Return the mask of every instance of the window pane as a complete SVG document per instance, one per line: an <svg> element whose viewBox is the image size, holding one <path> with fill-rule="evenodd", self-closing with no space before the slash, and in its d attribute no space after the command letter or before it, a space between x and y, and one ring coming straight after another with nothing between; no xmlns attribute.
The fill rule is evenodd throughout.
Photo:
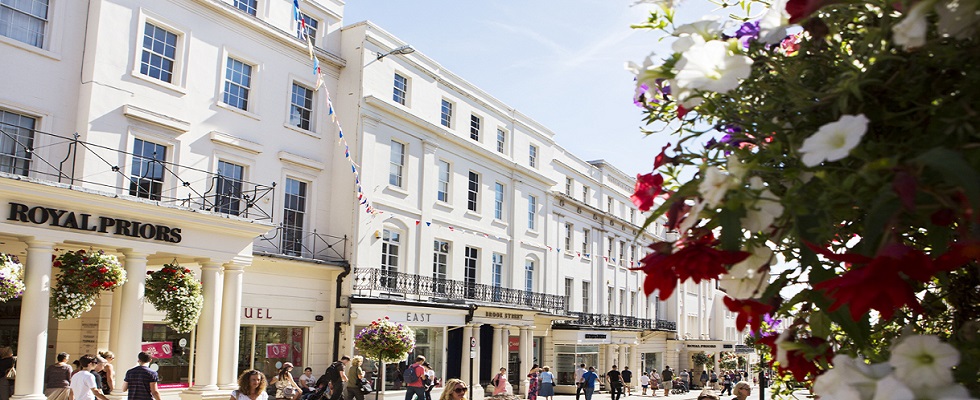
<svg viewBox="0 0 980 400"><path fill-rule="evenodd" d="M0 134L0 172L8 173L25 176L30 172L31 154L28 150L33 148L34 132L37 120L31 117L6 111L0 109L0 128L7 134Z"/></svg>
<svg viewBox="0 0 980 400"><path fill-rule="evenodd" d="M268 377L275 377L278 371L278 367L287 362L294 364L294 371L302 371L304 367L305 355L306 329L301 327L259 326L249 327L242 326L242 329L255 328L255 344L249 348L243 348L245 352L252 353L253 367L262 372ZM250 313L257 312L258 309L244 308L244 316L254 318Z"/></svg>
<svg viewBox="0 0 980 400"><path fill-rule="evenodd" d="M398 187L402 187L402 175L404 164L404 159L405 145L396 141L392 141L391 144L390 165L389 178L389 184Z"/></svg>
<svg viewBox="0 0 980 400"><path fill-rule="evenodd" d="M468 197L468 210L474 211L478 211L479 183L479 176L477 173L470 171L469 174Z"/></svg>
<svg viewBox="0 0 980 400"><path fill-rule="evenodd" d="M452 118L453 110L453 104L446 100L442 100L441 111L441 124L446 127L451 127Z"/></svg>
<svg viewBox="0 0 980 400"><path fill-rule="evenodd" d="M243 110L248 110L248 98L250 86L252 66L241 61L228 57L226 68L225 87L223 101L227 104Z"/></svg>
<svg viewBox="0 0 980 400"><path fill-rule="evenodd" d="M284 199L283 233L282 244L282 249L285 254L296 256L302 256L303 252L304 242L305 213L307 200L307 183L288 178L287 177L284 189L285 194Z"/></svg>
<svg viewBox="0 0 980 400"><path fill-rule="evenodd" d="M407 78L401 75L396 73L394 77L393 100L398 103L404 105L406 104L407 94Z"/></svg>
<svg viewBox="0 0 980 400"><path fill-rule="evenodd" d="M134 143L131 169L129 195L155 200L161 200L164 175L164 163L166 159L166 147L158 144L144 141L140 139L134 139Z"/></svg>
<svg viewBox="0 0 980 400"><path fill-rule="evenodd" d="M239 215L241 211L241 205L243 186L243 181L244 167L223 161L219 161L215 188L216 192L215 201L215 211L233 215Z"/></svg>
<svg viewBox="0 0 980 400"><path fill-rule="evenodd" d="M178 333L167 325L160 323L144 323L142 329L142 342L146 344L155 343L168 344L171 349L171 355L161 354L155 355L152 363L159 367L158 372L161 384L190 385L190 361L192 353L191 333Z"/></svg>
<svg viewBox="0 0 980 400"><path fill-rule="evenodd" d="M450 166L448 162L444 161L439 161L439 181L437 195L437 200L444 202L448 202L448 194L450 178Z"/></svg>
<svg viewBox="0 0 980 400"><path fill-rule="evenodd" d="M471 115L471 123L470 130L471 136L470 134L471 139L478 141L480 140L480 135L481 125L482 121L480 117L476 115Z"/></svg>
<svg viewBox="0 0 980 400"><path fill-rule="evenodd" d="M291 96L290 119L290 124L305 130L311 130L311 119L313 107L313 90L297 84L293 82Z"/></svg>
<svg viewBox="0 0 980 400"><path fill-rule="evenodd" d="M256 4L257 0L235 0L235 5L238 9L247 13L254 16L256 15Z"/></svg>
<svg viewBox="0 0 980 400"><path fill-rule="evenodd" d="M0 35L43 49L47 19L48 7L48 0L5 0L0 2Z"/></svg>
<svg viewBox="0 0 980 400"><path fill-rule="evenodd" d="M142 74L161 80L165 82L172 83L173 68L175 63L177 35L147 22L144 27L143 53L141 57L141 66L140 70Z"/></svg>

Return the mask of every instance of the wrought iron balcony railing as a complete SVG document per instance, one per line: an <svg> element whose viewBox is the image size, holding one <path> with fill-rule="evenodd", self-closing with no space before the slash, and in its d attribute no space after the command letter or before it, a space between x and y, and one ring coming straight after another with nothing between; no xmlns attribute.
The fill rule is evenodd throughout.
<svg viewBox="0 0 980 400"><path fill-rule="evenodd" d="M322 234L315 231L305 231L296 227L280 226L259 237L254 244L253 251L257 253L266 253L334 263L343 263L347 261L345 257L348 237Z"/></svg>
<svg viewBox="0 0 980 400"><path fill-rule="evenodd" d="M404 295L420 300L436 299L455 300L470 303L492 303L523 307L558 314L565 314L566 297L560 296L500 287L472 282L467 282L389 271L377 268L356 268L353 274L353 289L359 296L368 296L384 293Z"/></svg>
<svg viewBox="0 0 980 400"><path fill-rule="evenodd" d="M629 316L610 314L596 314L577 312L569 312L570 315L578 317L576 320L555 321L556 325L611 328L643 329L650 330L676 330L676 323L664 320L654 320Z"/></svg>
<svg viewBox="0 0 980 400"><path fill-rule="evenodd" d="M168 162L167 148L147 142L139 141L141 145L131 153L115 148L82 141L77 134L66 137L6 124L0 121L0 172L40 180L65 184L152 200L164 204L228 214L259 221L272 221L275 208L274 184L263 185L245 181L240 173L245 168L228 163L228 168L214 172Z"/></svg>

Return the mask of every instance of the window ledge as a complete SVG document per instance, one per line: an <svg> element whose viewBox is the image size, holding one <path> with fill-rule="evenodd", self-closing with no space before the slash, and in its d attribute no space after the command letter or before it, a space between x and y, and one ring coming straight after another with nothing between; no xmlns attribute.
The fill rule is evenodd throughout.
<svg viewBox="0 0 980 400"><path fill-rule="evenodd" d="M394 194L399 195L406 197L410 194L409 193L408 191L400 187L394 186L390 184L388 184L385 188L384 190L387 191L394 192Z"/></svg>
<svg viewBox="0 0 980 400"><path fill-rule="evenodd" d="M220 108L248 117L257 121L262 121L259 115L254 113L247 110L243 110L239 108L229 105L221 101L220 101L215 104Z"/></svg>
<svg viewBox="0 0 980 400"><path fill-rule="evenodd" d="M505 228L509 226L510 225L506 222L502 220L498 219L494 219L491 223L496 226L502 227Z"/></svg>
<svg viewBox="0 0 980 400"><path fill-rule="evenodd" d="M140 73L139 74L138 70L131 72L131 76L135 78L169 90L181 95L187 95L187 89L183 87L144 75ZM175 73L172 75L176 78L178 74Z"/></svg>
<svg viewBox="0 0 980 400"><path fill-rule="evenodd" d="M451 212L455 209L454 208L450 203L437 200L433 205L434 208L437 208L447 212Z"/></svg>
<svg viewBox="0 0 980 400"><path fill-rule="evenodd" d="M60 54L52 52L43 48L41 48L25 43L21 42L5 36L0 36L0 43L2 43L28 51L36 54L59 62L62 58Z"/></svg>
<svg viewBox="0 0 980 400"><path fill-rule="evenodd" d="M465 213L465 216L477 219L483 219L482 214L480 214L471 210L467 210Z"/></svg>
<svg viewBox="0 0 980 400"><path fill-rule="evenodd" d="M284 127L286 127L286 128L305 135L318 139L323 139L320 135L315 132L308 130L286 123L284 123Z"/></svg>

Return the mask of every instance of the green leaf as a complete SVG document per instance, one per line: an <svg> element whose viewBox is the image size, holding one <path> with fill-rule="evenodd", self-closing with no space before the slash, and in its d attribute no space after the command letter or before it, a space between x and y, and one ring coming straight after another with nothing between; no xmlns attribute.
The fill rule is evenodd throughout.
<svg viewBox="0 0 980 400"><path fill-rule="evenodd" d="M828 315L821 311L815 311L809 315L809 323L812 332L815 336L825 338L830 337L832 333L831 326L831 321Z"/></svg>
<svg viewBox="0 0 980 400"><path fill-rule="evenodd" d="M891 190L890 185L883 188L877 197L866 219L863 224L865 230L862 236L861 249L862 253L869 255L875 254L881 240L882 233L888 225L888 221L898 212L900 205L898 199Z"/></svg>
<svg viewBox="0 0 980 400"><path fill-rule="evenodd" d="M740 249L740 240L743 236L739 216L736 212L726 209L722 209L718 216L721 228L721 236L720 240L722 249L728 251L736 251Z"/></svg>
<svg viewBox="0 0 980 400"><path fill-rule="evenodd" d="M916 158L916 160L933 169L939 172L945 181L961 188L965 193L974 209L980 209L980 181L977 180L978 173L966 160L960 152L941 147L936 147L923 154Z"/></svg>

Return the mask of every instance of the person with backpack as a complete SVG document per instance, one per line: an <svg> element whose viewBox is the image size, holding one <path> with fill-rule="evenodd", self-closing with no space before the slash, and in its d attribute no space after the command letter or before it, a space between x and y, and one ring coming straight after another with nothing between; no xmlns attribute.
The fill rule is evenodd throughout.
<svg viewBox="0 0 980 400"><path fill-rule="evenodd" d="M416 357L415 362L407 368L402 375L406 388L406 393L405 400L411 400L417 396L418 400L425 400L425 393L423 381L425 377L425 371L422 365L425 361L425 357L420 355Z"/></svg>
<svg viewBox="0 0 980 400"><path fill-rule="evenodd" d="M507 387L508 386L507 369L502 367L499 371L499 373L490 381L494 387L493 394L494 396L506 393Z"/></svg>
<svg viewBox="0 0 980 400"><path fill-rule="evenodd" d="M343 398L344 384L348 379L345 372L346 367L350 362L351 358L345 355L338 361L334 361L331 365L327 367L324 373L316 382L317 390L311 398L318 400L323 393L328 393L325 397L330 400L340 400Z"/></svg>

